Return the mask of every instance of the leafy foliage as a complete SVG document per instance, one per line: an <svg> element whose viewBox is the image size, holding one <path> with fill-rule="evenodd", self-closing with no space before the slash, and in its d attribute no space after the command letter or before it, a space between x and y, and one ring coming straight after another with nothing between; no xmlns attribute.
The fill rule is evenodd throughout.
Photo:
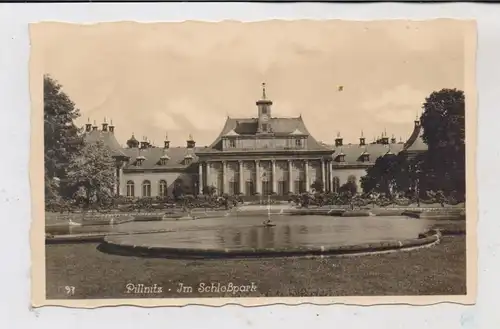
<svg viewBox="0 0 500 329"><path fill-rule="evenodd" d="M77 155L82 146L82 141L79 135L79 129L74 125L74 120L80 116L79 111L69 97L63 92L62 87L58 82L49 76L44 76L44 154L45 176L45 194L47 200L53 200L58 198L61 193L61 188L64 188L67 174L67 167L72 158ZM55 184L54 179L60 179L61 185ZM68 196L63 191L62 195Z"/></svg>
<svg viewBox="0 0 500 329"><path fill-rule="evenodd" d="M387 195L391 195L397 191L405 191L409 188L411 184L409 168L410 165L405 156L400 154L401 155L387 155L379 157L375 162L374 166L367 169L367 174L361 178L361 185L365 193L370 192L376 192L383 193Z"/></svg>
<svg viewBox="0 0 500 329"><path fill-rule="evenodd" d="M69 185L76 191L74 197L83 200L87 207L94 206L101 206L111 202L114 194L115 178L115 163L107 147L100 141L97 142L85 144L79 155L73 158L68 167L68 172L67 176Z"/></svg>
<svg viewBox="0 0 500 329"><path fill-rule="evenodd" d="M316 192L323 192L324 190L324 185L322 180L318 179L319 180L315 180L314 183L311 184L311 188Z"/></svg>
<svg viewBox="0 0 500 329"><path fill-rule="evenodd" d="M424 189L437 191L440 190L447 195L454 193L465 196L465 97L463 91L455 89L443 89L437 92L433 92L426 100L423 106L424 112L421 118L421 122L423 130L423 139L428 146L428 150L422 160L422 170L426 175L422 181Z"/></svg>

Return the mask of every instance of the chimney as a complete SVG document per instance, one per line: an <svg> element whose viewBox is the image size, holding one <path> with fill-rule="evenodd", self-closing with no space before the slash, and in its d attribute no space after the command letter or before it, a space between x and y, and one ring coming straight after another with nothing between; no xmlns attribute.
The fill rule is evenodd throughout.
<svg viewBox="0 0 500 329"><path fill-rule="evenodd" d="M164 145L164 149L169 149L170 143L169 139L168 138L168 132L165 136Z"/></svg>
<svg viewBox="0 0 500 329"><path fill-rule="evenodd" d="M90 132L92 128L92 124L90 123L90 119L89 117L88 122L85 126L85 130L86 132Z"/></svg>
<svg viewBox="0 0 500 329"><path fill-rule="evenodd" d="M192 135L189 135L189 139L187 141L187 148L194 148L196 144L196 143L193 138Z"/></svg>
<svg viewBox="0 0 500 329"><path fill-rule="evenodd" d="M340 135L340 132L337 133L337 138L335 140L335 146L338 147L343 145L343 139Z"/></svg>
<svg viewBox="0 0 500 329"><path fill-rule="evenodd" d="M102 131L107 131L108 129L108 123L106 122L106 118L104 118L104 122L102 124Z"/></svg>
<svg viewBox="0 0 500 329"><path fill-rule="evenodd" d="M96 124L96 122L94 119L94 125L92 126L92 130L95 131L97 131L98 127Z"/></svg>
<svg viewBox="0 0 500 329"><path fill-rule="evenodd" d="M414 126L417 127L421 126L420 125L420 119L417 111L416 117L414 122Z"/></svg>
<svg viewBox="0 0 500 329"><path fill-rule="evenodd" d="M385 145L389 144L389 137L388 139L387 134L385 130L384 131L382 134L381 143Z"/></svg>
<svg viewBox="0 0 500 329"><path fill-rule="evenodd" d="M140 143L140 149L146 149L148 146L147 138L144 136L143 135L143 139Z"/></svg>
<svg viewBox="0 0 500 329"><path fill-rule="evenodd" d="M360 146L365 146L366 144L366 140L364 136L363 135L363 131L361 131L360 144Z"/></svg>
<svg viewBox="0 0 500 329"><path fill-rule="evenodd" d="M109 127L109 131L112 133L114 133L114 130L115 126L113 125L113 121L111 120Z"/></svg>

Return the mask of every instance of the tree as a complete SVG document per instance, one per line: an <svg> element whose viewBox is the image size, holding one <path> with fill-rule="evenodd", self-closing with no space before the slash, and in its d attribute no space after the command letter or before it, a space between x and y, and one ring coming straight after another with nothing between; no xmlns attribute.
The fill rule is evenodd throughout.
<svg viewBox="0 0 500 329"><path fill-rule="evenodd" d="M315 180L314 183L311 184L311 187L314 191L319 192L323 192L324 188L324 185L322 180L318 179L319 180Z"/></svg>
<svg viewBox="0 0 500 329"><path fill-rule="evenodd" d="M428 146L428 150L423 161L423 165L427 174L427 180L422 184L434 187L434 190L443 190L445 194L455 193L460 194L465 196L465 97L463 91L455 89L444 89L434 92L428 97L423 105L424 111L421 118L421 122L423 130L423 140Z"/></svg>
<svg viewBox="0 0 500 329"><path fill-rule="evenodd" d="M408 190L411 186L410 171L410 166L405 155L386 155L378 158L373 166L367 169L367 174L361 178L361 185L365 193L376 192L385 194L389 196L396 192L403 192Z"/></svg>
<svg viewBox="0 0 500 329"><path fill-rule="evenodd" d="M340 195L341 194L346 194L352 196L356 194L357 192L357 187L355 183L350 181L348 181L339 188Z"/></svg>
<svg viewBox="0 0 500 329"><path fill-rule="evenodd" d="M116 183L115 174L115 162L108 149L103 142L99 141L98 142L85 144L79 155L73 158L68 167L67 173L68 183L76 192L74 198L79 197L84 199L87 207L95 206L101 206L111 201L114 194L114 188Z"/></svg>
<svg viewBox="0 0 500 329"><path fill-rule="evenodd" d="M211 185L210 186L206 185L203 188L203 194L206 195L211 196L215 195L215 194L217 190L215 186Z"/></svg>
<svg viewBox="0 0 500 329"><path fill-rule="evenodd" d="M46 200L55 199L61 194L60 188L65 186L65 181L67 174L67 167L73 156L77 155L82 146L79 131L73 121L80 116L79 111L69 97L62 90L62 86L47 74L44 78L44 155L45 177L45 190ZM54 179L58 179L62 182L60 186L54 183ZM63 196L68 196L63 193Z"/></svg>

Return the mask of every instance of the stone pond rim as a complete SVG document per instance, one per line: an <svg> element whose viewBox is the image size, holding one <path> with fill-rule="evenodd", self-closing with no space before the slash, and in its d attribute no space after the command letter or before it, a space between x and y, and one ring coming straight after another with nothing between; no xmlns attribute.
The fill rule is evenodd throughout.
<svg viewBox="0 0 500 329"><path fill-rule="evenodd" d="M306 247L302 246L281 248L248 248L238 249L216 248L204 249L198 248L160 247L156 246L136 245L122 241L114 241L113 236L105 237L103 242L98 247L99 250L106 253L125 256L131 256L151 258L184 259L237 258L291 257L296 256L336 256L363 255L374 254L384 252L401 251L411 249L430 246L440 242L442 236L439 230L429 230L428 232L420 234L418 238L411 239L387 241L327 247L322 246Z"/></svg>

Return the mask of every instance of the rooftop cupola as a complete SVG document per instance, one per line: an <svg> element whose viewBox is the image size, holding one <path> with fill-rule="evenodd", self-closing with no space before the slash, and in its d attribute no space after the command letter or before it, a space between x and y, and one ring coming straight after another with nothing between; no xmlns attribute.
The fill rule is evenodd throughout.
<svg viewBox="0 0 500 329"><path fill-rule="evenodd" d="M92 129L92 124L90 122L90 118L88 118L88 121L85 126L85 130L86 132L90 132Z"/></svg>
<svg viewBox="0 0 500 329"><path fill-rule="evenodd" d="M143 140L140 143L140 148L143 149L149 148L150 144L148 141L146 136L143 136Z"/></svg>
<svg viewBox="0 0 500 329"><path fill-rule="evenodd" d="M131 137L126 143L129 148L137 148L139 145L139 141L135 138L134 133L133 133Z"/></svg>
<svg viewBox="0 0 500 329"><path fill-rule="evenodd" d="M196 143L193 138L191 134L190 134L188 139L187 142L187 148L190 148L191 149L195 147Z"/></svg>
<svg viewBox="0 0 500 329"><path fill-rule="evenodd" d="M109 131L112 133L114 133L114 131L115 125L114 127L113 122L111 119L109 127Z"/></svg>
<svg viewBox="0 0 500 329"><path fill-rule="evenodd" d="M108 131L108 123L106 122L106 118L104 118L104 120L102 124L102 131Z"/></svg>
<svg viewBox="0 0 500 329"><path fill-rule="evenodd" d="M273 103L271 100L267 99L266 90L266 84L262 82L262 95L261 99L256 102L258 109L258 133L271 133L271 126L269 122L271 118L271 107Z"/></svg>
<svg viewBox="0 0 500 329"><path fill-rule="evenodd" d="M363 134L363 131L361 131L360 144L360 146L362 146L366 145L366 140Z"/></svg>
<svg viewBox="0 0 500 329"><path fill-rule="evenodd" d="M170 146L170 142L168 138L168 134L165 135L164 145L164 149L169 149Z"/></svg>
<svg viewBox="0 0 500 329"><path fill-rule="evenodd" d="M383 134L382 132L381 143L385 145L389 144L389 138L387 137L387 133L385 129L384 130Z"/></svg>
<svg viewBox="0 0 500 329"><path fill-rule="evenodd" d="M395 144L397 140L396 139L394 135L394 133L391 138L391 144Z"/></svg>
<svg viewBox="0 0 500 329"><path fill-rule="evenodd" d="M343 146L343 139L340 134L340 131L339 133L338 131L337 136L335 140L335 145L336 147Z"/></svg>
<svg viewBox="0 0 500 329"><path fill-rule="evenodd" d="M93 131L97 131L98 129L98 127L95 120L94 121L94 125L93 123L92 129Z"/></svg>
<svg viewBox="0 0 500 329"><path fill-rule="evenodd" d="M414 126L416 127L420 127L420 119L418 113L418 111L414 122Z"/></svg>

